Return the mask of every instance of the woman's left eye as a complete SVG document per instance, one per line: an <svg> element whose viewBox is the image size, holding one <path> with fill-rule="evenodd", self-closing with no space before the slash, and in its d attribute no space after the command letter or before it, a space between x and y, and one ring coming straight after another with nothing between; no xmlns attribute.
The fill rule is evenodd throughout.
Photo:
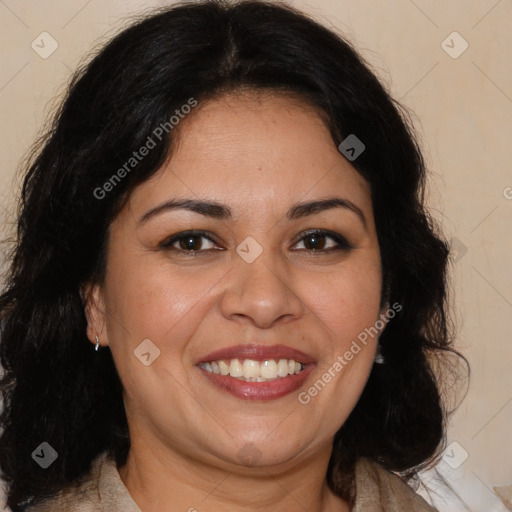
<svg viewBox="0 0 512 512"><path fill-rule="evenodd" d="M323 230L315 230L304 234L298 243L303 243L303 249L309 252L329 252L335 250L348 250L353 249L353 246L342 236L334 232ZM328 239L332 240L330 244L325 242Z"/></svg>

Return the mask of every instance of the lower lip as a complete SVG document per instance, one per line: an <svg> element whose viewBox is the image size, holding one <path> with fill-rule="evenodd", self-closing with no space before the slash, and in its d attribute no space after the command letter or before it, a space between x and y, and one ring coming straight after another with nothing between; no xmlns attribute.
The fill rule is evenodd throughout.
<svg viewBox="0 0 512 512"><path fill-rule="evenodd" d="M316 365L313 364L307 364L304 370L297 374L265 382L246 382L230 376L225 376L208 371L202 368L199 368L205 376L212 383L222 390L226 391L239 398L249 400L270 400L279 398L298 390Z"/></svg>

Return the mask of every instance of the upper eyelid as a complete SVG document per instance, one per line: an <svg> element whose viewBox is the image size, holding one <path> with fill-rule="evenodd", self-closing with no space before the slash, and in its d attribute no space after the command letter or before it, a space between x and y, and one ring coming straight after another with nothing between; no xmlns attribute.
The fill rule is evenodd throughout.
<svg viewBox="0 0 512 512"><path fill-rule="evenodd" d="M318 228L314 229L307 229L299 233L295 243L300 241L307 236L317 234L327 237L331 238L337 242L336 238L340 238L348 241L344 235L335 232L330 230Z"/></svg>
<svg viewBox="0 0 512 512"><path fill-rule="evenodd" d="M212 237L209 234L192 230L187 230L189 231L184 231L168 237L161 242L160 246L172 247L171 246L181 239L190 236L195 236L205 238L218 246L218 242Z"/></svg>

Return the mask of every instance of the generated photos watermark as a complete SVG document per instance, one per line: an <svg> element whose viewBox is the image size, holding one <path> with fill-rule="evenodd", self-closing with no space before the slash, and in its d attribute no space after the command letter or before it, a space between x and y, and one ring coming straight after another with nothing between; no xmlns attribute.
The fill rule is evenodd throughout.
<svg viewBox="0 0 512 512"><path fill-rule="evenodd" d="M162 141L164 134L169 134L181 120L185 118L198 103L193 97L188 99L186 104L175 110L175 115L171 116L169 121L164 122L154 129L151 135L147 137L146 141L138 150L133 152L131 157L100 187L94 189L93 194L96 199L101 200L105 198L108 192L112 191L114 187L118 185L121 181L128 174L149 154L152 149L156 147L158 142Z"/></svg>
<svg viewBox="0 0 512 512"><path fill-rule="evenodd" d="M298 394L298 402L304 405L309 403L313 397L317 395L343 369L362 349L360 343L366 346L369 337L372 338L383 330L387 322L395 316L397 312L402 311L402 305L396 301L385 313L381 314L379 318L372 327L366 328L357 336L357 340L352 340L350 348L336 358L336 360L309 389Z"/></svg>

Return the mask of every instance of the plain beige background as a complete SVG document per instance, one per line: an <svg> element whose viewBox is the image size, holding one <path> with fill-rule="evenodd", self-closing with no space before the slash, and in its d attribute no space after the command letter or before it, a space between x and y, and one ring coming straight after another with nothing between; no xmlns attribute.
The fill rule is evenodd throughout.
<svg viewBox="0 0 512 512"><path fill-rule="evenodd" d="M449 425L447 458L424 476L424 481L435 488L442 479L453 491L438 489L448 497L434 501L441 511L468 510L486 512L507 510L493 492L493 486L512 485L511 431L512 419L512 314L512 273L510 269L512 210L512 168L510 158L512 118L512 0L462 0L446 2L414 0L297 0L290 2L352 40L396 98L413 111L431 176L429 186L429 206L456 250L452 261L453 312L459 329L458 346L472 363L472 378L468 394ZM4 235L13 228L13 202L20 183L14 180L15 169L38 134L76 65L92 48L117 32L133 14L172 2L123 0L70 0L63 2L44 0L0 0L0 109L3 117L0 127L0 220ZM48 32L59 46L49 57L43 58L31 48L33 40L41 46L41 32ZM457 494L467 505L455 504L452 495Z"/></svg>

